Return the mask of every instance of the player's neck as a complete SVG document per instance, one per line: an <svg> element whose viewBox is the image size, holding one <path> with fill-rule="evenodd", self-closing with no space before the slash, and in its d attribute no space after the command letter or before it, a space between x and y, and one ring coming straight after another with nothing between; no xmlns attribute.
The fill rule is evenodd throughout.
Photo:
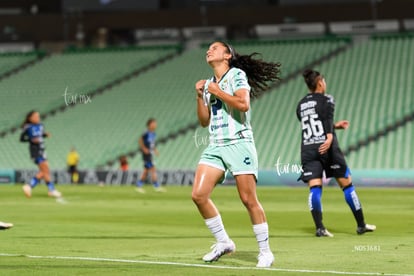
<svg viewBox="0 0 414 276"><path fill-rule="evenodd" d="M223 63L220 64L214 67L214 75L217 83L218 82L219 82L229 69L229 66L227 64Z"/></svg>
<svg viewBox="0 0 414 276"><path fill-rule="evenodd" d="M326 92L324 91L315 91L312 93L319 94L323 94Z"/></svg>

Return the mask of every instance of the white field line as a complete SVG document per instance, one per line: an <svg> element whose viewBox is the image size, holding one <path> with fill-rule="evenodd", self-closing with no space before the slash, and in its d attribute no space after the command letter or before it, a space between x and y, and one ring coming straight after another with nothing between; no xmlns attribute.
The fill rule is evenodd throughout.
<svg viewBox="0 0 414 276"><path fill-rule="evenodd" d="M62 256L41 256L20 254L16 254L0 253L0 257L24 257L34 259L47 259L70 260L90 261L101 262L133 263L141 264L162 265L205 268L216 269L241 270L259 270L274 271L283 272L306 273L317 273L347 275L370 275L393 276L414 276L414 274L398 274L375 272L352 272L329 270L320 270L298 269L272 268L265 268L247 267L243 266L239 267L235 266L226 266L203 264L195 264L175 262L155 261L135 260L121 259L90 257Z"/></svg>

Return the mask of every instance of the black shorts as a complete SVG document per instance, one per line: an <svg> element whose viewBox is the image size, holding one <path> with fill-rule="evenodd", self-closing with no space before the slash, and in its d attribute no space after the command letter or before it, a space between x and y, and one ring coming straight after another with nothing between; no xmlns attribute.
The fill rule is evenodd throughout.
<svg viewBox="0 0 414 276"><path fill-rule="evenodd" d="M68 172L69 174L73 174L73 173L77 172L77 166L75 165L70 165L72 166L68 166Z"/></svg>
<svg viewBox="0 0 414 276"><path fill-rule="evenodd" d="M46 152L42 149L38 147L32 147L31 145L30 150L30 157L36 165L38 165L43 162L47 160L46 156Z"/></svg>
<svg viewBox="0 0 414 276"><path fill-rule="evenodd" d="M143 154L142 157L143 155L144 168L149 169L153 168L154 166L152 155L153 154Z"/></svg>
<svg viewBox="0 0 414 276"><path fill-rule="evenodd" d="M350 170L347 164L343 154L339 147L331 147L327 153L323 155L319 154L318 149L305 150L301 152L302 166L303 170L300 178L299 179L305 182L307 182L312 179L317 179L323 177L323 171L325 171L325 176L328 178L332 177L339 178L347 178L350 174Z"/></svg>

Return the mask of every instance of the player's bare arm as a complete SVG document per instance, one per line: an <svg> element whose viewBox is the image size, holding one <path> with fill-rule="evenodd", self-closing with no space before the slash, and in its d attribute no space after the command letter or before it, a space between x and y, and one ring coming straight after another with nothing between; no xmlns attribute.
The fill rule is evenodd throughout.
<svg viewBox="0 0 414 276"><path fill-rule="evenodd" d="M349 121L345 120L341 120L339 121L334 124L334 128L337 129L344 129L344 130L348 128L350 124Z"/></svg>
<svg viewBox="0 0 414 276"><path fill-rule="evenodd" d="M328 133L327 135L327 139L325 141L319 148L319 152L320 154L324 154L328 151L331 146L333 139L333 135L332 133Z"/></svg>
<svg viewBox="0 0 414 276"><path fill-rule="evenodd" d="M247 112L249 109L250 104L250 100L249 91L246 89L240 89L234 92L234 96L228 94L221 90L217 83L211 82L208 87L209 92L217 97L223 101L228 105L242 112Z"/></svg>

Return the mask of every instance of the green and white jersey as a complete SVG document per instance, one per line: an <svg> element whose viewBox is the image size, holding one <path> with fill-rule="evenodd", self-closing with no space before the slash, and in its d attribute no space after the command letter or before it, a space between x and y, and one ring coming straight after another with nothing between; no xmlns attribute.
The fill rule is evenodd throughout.
<svg viewBox="0 0 414 276"><path fill-rule="evenodd" d="M208 92L208 85L212 82L216 82L214 77L206 81L204 89L204 103L210 107L210 121L209 125L210 139L210 144L220 146L232 144L243 141L253 141L253 134L250 122L250 109L246 112L242 112L229 106L225 103ZM250 91L250 87L245 72L240 69L233 67L222 77L218 84L221 90L230 95L234 95L236 91L243 88Z"/></svg>

